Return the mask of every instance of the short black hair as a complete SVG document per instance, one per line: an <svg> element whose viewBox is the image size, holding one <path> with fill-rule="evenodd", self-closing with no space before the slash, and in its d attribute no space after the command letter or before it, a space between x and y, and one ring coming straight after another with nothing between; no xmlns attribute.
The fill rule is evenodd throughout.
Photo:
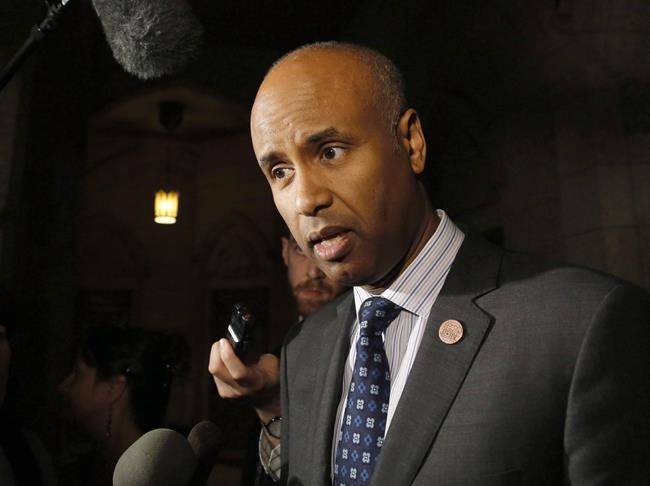
<svg viewBox="0 0 650 486"><path fill-rule="evenodd" d="M96 369L98 378L105 380L121 375L126 378L131 400L131 409L135 423L145 431L160 427L164 420L169 399L172 377L176 371L183 366L188 357L188 345L183 337L175 335L169 335L136 327L122 327L106 325L100 325L87 328L81 343L79 353L83 361L89 366Z"/></svg>
<svg viewBox="0 0 650 486"><path fill-rule="evenodd" d="M389 130L395 130L401 116L408 106L405 93L405 85L401 71L393 61L378 51L368 47L348 42L328 41L324 42L315 42L301 46L287 53L273 63L267 74L271 73L274 69L285 61L299 58L303 55L319 51L345 52L354 55L360 61L368 66L375 80L376 84L374 88L373 99L377 108L384 116L384 120Z"/></svg>

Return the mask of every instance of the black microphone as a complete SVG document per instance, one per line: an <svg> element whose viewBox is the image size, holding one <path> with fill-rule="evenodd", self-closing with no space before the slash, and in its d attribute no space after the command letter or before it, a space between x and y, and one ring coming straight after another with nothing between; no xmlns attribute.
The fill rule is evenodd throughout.
<svg viewBox="0 0 650 486"><path fill-rule="evenodd" d="M193 12L187 0L93 0L94 7L103 27L104 32L113 54L118 63L128 72L143 80L156 78L173 73L181 69L198 56L202 43L203 27ZM29 36L19 50L0 71L0 93L18 70L45 37L56 25L69 0L47 0L48 10L45 20L33 27Z"/></svg>
<svg viewBox="0 0 650 486"><path fill-rule="evenodd" d="M32 29L28 37L18 51L0 71L0 93L11 80L15 74L22 65L36 49L41 41L45 38L48 33L54 29L69 0L50 0L46 2L48 9L45 19L40 24L36 24Z"/></svg>
<svg viewBox="0 0 650 486"><path fill-rule="evenodd" d="M189 486L198 466L198 461L192 448L186 439L180 434L170 429L155 429L143 435L126 450L117 462L113 475L113 486Z"/></svg>
<svg viewBox="0 0 650 486"><path fill-rule="evenodd" d="M203 486L205 485L216 462L217 457L222 441L222 434L220 429L213 423L209 421L203 421L198 423L193 427L188 435L187 440L194 452L198 460L198 466L191 483L194 486Z"/></svg>
<svg viewBox="0 0 650 486"><path fill-rule="evenodd" d="M108 43L117 62L128 72L143 80L155 78L170 74L182 68L198 56L202 43L203 28L187 0L93 0L95 10L101 22Z"/></svg>

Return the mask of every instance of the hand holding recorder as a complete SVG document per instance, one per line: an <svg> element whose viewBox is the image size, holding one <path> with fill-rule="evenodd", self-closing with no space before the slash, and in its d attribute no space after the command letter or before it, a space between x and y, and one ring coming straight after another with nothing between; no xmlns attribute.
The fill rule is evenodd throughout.
<svg viewBox="0 0 650 486"><path fill-rule="evenodd" d="M222 398L245 401L255 408L261 420L265 422L280 414L279 374L280 370L279 358L272 354L263 354L258 357L252 354L252 331L255 321L251 313L242 304L237 304L232 314L228 329L228 339L224 338L214 343L211 350L209 370L217 387L219 394Z"/></svg>

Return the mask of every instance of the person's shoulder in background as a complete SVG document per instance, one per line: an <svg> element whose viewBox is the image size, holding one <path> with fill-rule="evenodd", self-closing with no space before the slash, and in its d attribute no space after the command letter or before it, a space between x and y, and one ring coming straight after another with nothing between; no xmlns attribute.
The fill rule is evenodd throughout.
<svg viewBox="0 0 650 486"><path fill-rule="evenodd" d="M288 332L285 338L283 346L285 346L307 339L312 339L317 335L323 332L323 326L330 323L334 320L339 318L339 306L349 298L349 305L354 306L354 301L351 289L346 291L330 302L324 305L319 309L300 322L296 323Z"/></svg>

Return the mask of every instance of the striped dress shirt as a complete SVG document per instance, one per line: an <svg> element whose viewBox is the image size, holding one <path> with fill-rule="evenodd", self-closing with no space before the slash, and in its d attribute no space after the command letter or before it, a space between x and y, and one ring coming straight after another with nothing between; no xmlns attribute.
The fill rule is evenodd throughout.
<svg viewBox="0 0 650 486"><path fill-rule="evenodd" d="M448 217L444 211L436 210L441 222L435 232L414 260L380 296L387 299L403 308L400 314L390 325L384 335L384 342L391 375L391 386L386 428L386 435L388 435L391 421L401 396L418 350L430 311L444 283L457 252L464 238L464 234ZM359 335L358 317L352 327L350 334L350 350L344 370L341 399L338 407L332 444L332 472L336 455L336 451L356 355L356 346ZM353 288L357 316L362 303L373 295L360 287Z"/></svg>

